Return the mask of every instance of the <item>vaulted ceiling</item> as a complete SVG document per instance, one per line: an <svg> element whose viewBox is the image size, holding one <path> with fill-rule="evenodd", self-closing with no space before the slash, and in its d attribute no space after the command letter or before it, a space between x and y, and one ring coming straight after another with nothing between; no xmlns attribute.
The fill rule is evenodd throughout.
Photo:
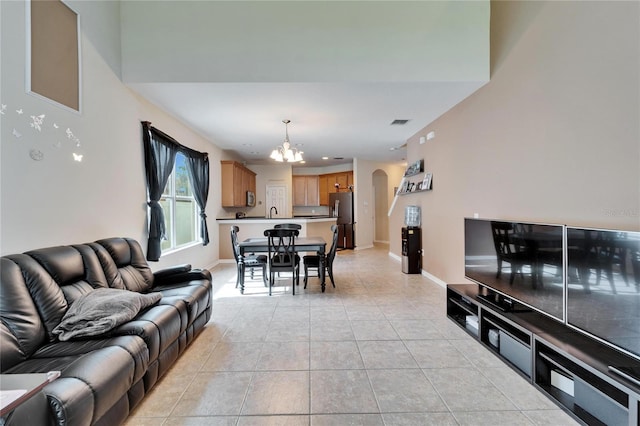
<svg viewBox="0 0 640 426"><path fill-rule="evenodd" d="M487 82L489 78L489 29L490 5L487 1L124 1L120 5L122 60L122 79L129 87L178 118L223 149L232 151L250 164L267 164L270 151L283 142L285 130L282 119L290 119L289 133L292 144L302 150L308 166L328 165L359 158L376 161L401 161L405 150L390 150L402 145L418 131ZM341 157L345 160L321 161L321 156ZM409 120L405 125L391 125L395 119Z"/></svg>

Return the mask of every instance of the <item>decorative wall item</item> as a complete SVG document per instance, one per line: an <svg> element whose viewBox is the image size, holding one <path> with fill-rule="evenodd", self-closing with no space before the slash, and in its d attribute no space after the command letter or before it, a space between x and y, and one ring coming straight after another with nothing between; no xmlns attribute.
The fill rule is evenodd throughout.
<svg viewBox="0 0 640 426"><path fill-rule="evenodd" d="M50 0L48 1L31 1L27 3L28 41L28 60L27 91L37 94L75 111L80 111L81 107L80 89L81 85L80 60L80 41L79 18L77 13L60 0Z"/></svg>
<svg viewBox="0 0 640 426"><path fill-rule="evenodd" d="M45 154L43 145L50 148L60 149L64 146L62 142L65 138L72 143L75 151L81 147L81 141L73 132L69 127L64 132L56 122L48 124L46 114L33 114L25 113L24 108L12 109L6 104L2 103L0 107L0 116L3 120L13 115L12 124L16 125L12 129L12 134L16 142L31 144L28 150L29 157L35 161L41 161L45 159ZM74 151L69 157L78 162L82 161L83 155ZM40 145L40 148L33 146L33 144Z"/></svg>
<svg viewBox="0 0 640 426"><path fill-rule="evenodd" d="M404 176L410 176L424 171L424 160L420 159L422 160L418 160L414 163L407 167Z"/></svg>
<svg viewBox="0 0 640 426"><path fill-rule="evenodd" d="M35 149L31 149L29 152L30 157L35 161L41 161L44 159L44 155L42 152L42 151Z"/></svg>
<svg viewBox="0 0 640 426"><path fill-rule="evenodd" d="M427 190L431 189L432 175L432 173L428 172L429 173L425 173L422 183L421 188L423 190Z"/></svg>

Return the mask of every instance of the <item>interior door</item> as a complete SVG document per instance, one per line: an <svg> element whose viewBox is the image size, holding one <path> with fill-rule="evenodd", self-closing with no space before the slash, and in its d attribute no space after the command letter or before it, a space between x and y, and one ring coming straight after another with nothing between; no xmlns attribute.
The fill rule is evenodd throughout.
<svg viewBox="0 0 640 426"><path fill-rule="evenodd" d="M270 210L272 207L276 207L278 213L273 212L271 216L274 217L289 217L287 198L287 190L286 185L266 185L265 210L266 217L269 217Z"/></svg>

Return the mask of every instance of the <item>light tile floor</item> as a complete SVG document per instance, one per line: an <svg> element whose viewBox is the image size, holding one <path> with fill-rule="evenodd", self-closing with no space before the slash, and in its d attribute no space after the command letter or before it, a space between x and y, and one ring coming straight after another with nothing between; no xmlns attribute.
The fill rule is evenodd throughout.
<svg viewBox="0 0 640 426"><path fill-rule="evenodd" d="M338 252L334 268L336 287L321 293L318 278L310 278L307 291L301 284L294 297L291 293L290 281L282 280L270 298L261 281L248 281L244 296L235 287L235 264L222 264L213 269L214 284L213 317L205 329L132 414L125 425L289 425L293 426L358 425L570 425L577 424L548 399L446 317L445 306L445 289L421 276L401 274L399 263L388 256L388 246L380 245L372 249Z"/></svg>

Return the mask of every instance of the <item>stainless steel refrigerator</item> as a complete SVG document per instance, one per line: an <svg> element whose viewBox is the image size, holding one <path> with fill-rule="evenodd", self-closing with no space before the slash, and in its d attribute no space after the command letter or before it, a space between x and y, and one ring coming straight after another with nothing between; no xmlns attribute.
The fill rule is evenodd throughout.
<svg viewBox="0 0 640 426"><path fill-rule="evenodd" d="M337 218L338 232L338 248L353 249L355 245L354 196L354 192L329 193L329 204L331 215Z"/></svg>

